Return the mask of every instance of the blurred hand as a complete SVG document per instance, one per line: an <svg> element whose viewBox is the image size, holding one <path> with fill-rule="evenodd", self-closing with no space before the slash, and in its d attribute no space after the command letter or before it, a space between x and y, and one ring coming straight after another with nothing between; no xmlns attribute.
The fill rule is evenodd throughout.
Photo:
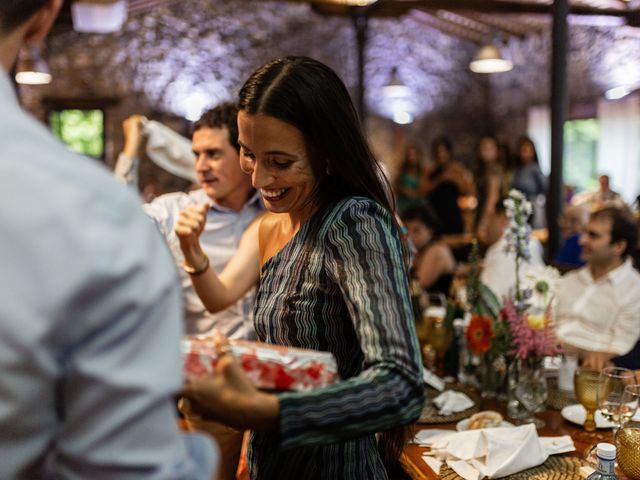
<svg viewBox="0 0 640 480"><path fill-rule="evenodd" d="M600 370L607 366L611 366L612 364L609 360L613 357L609 354L602 352L587 352L582 362L582 367L596 370Z"/></svg>
<svg viewBox="0 0 640 480"><path fill-rule="evenodd" d="M190 403L190 408L204 418L219 420L232 427L239 429L273 430L277 427L279 411L277 396L259 391L253 384L233 355L230 350L228 340L224 336L217 334L214 339L218 360L214 374L201 379L188 381L182 394Z"/></svg>

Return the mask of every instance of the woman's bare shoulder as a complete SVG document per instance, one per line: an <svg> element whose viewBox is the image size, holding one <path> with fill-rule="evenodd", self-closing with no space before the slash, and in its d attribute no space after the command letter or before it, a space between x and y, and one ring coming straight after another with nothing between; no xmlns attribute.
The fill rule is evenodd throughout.
<svg viewBox="0 0 640 480"><path fill-rule="evenodd" d="M261 234L265 233L269 233L273 231L281 224L281 215L276 214L269 212L265 212L259 219L259 229Z"/></svg>

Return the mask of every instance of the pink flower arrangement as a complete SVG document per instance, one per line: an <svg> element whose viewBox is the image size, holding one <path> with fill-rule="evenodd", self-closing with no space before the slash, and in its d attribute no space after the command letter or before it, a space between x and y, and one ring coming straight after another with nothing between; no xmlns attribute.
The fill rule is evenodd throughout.
<svg viewBox="0 0 640 480"><path fill-rule="evenodd" d="M558 347L553 327L550 321L550 312L551 308L549 304L540 314L543 318L542 322L538 318L532 319L528 318L531 316L537 316L534 312L525 310L524 312L517 308L516 303L511 299L505 299L504 305L500 313L501 318L508 323L511 343L514 348L510 353L519 359L524 360L534 357L553 356L561 353L561 349Z"/></svg>

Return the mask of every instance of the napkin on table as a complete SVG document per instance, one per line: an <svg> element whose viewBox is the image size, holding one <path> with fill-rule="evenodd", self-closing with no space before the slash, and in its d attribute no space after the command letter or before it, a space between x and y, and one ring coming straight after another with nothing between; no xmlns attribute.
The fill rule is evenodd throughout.
<svg viewBox="0 0 640 480"><path fill-rule="evenodd" d="M431 447L431 451L423 455L424 461L437 473L442 462L446 462L449 467L466 480L479 480L484 477L499 478L543 464L550 454L570 451L574 449L571 437L551 437L540 439L533 423L519 427L507 428L492 428L453 433L443 431L439 434L428 434L419 431L414 441Z"/></svg>
<svg viewBox="0 0 640 480"><path fill-rule="evenodd" d="M474 405L474 402L464 393L451 390L447 390L435 398L433 402L439 410L439 415L448 415L466 410Z"/></svg>

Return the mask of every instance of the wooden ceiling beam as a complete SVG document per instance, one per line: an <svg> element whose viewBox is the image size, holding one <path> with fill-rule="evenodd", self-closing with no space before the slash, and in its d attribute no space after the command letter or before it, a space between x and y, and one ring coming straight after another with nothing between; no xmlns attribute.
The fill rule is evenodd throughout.
<svg viewBox="0 0 640 480"><path fill-rule="evenodd" d="M454 36L473 43L480 45L486 42L486 35L481 33L476 32L465 27L449 22L443 20L434 15L434 13L418 9L416 9L411 11L410 15L412 19L424 25L435 29L447 35Z"/></svg>
<svg viewBox="0 0 640 480"><path fill-rule="evenodd" d="M507 35L519 38L523 38L534 30L539 30L514 19L507 19L502 16L494 15L490 15L482 13L468 12L465 14L470 18L483 23L493 28L505 32Z"/></svg>
<svg viewBox="0 0 640 480"><path fill-rule="evenodd" d="M496 0L379 0L371 6L377 6L373 14L377 16L401 16L411 9L432 10L467 11L473 11L485 13L551 14L552 3L543 3L532 1ZM602 8L581 4L572 4L570 8L570 13L576 15L598 15L625 16L629 13L629 9L615 8ZM315 10L328 14L347 15L356 7L348 6L328 0L306 0L311 2ZM293 0L300 4L302 0Z"/></svg>
<svg viewBox="0 0 640 480"><path fill-rule="evenodd" d="M447 10L437 10L435 15L441 19L471 30L486 36L490 35L492 31L490 27L466 16Z"/></svg>

